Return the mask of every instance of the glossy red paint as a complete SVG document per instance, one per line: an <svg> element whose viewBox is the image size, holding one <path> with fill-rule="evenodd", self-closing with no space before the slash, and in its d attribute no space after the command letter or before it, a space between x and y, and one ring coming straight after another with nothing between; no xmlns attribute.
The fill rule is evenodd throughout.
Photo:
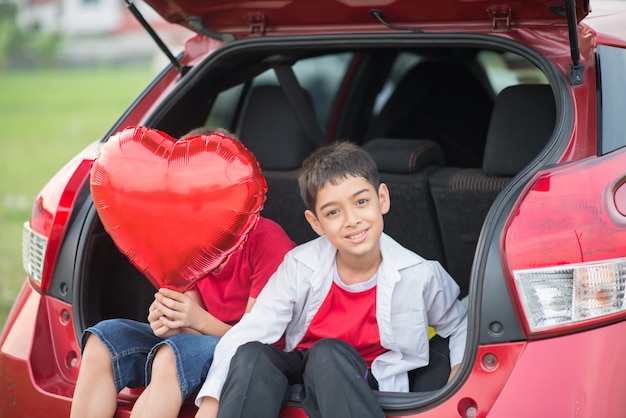
<svg viewBox="0 0 626 418"><path fill-rule="evenodd" d="M602 157L592 157L546 171L539 172L529 186L509 220L504 247L508 268L512 270L546 267L617 258L626 256L626 231L623 226L626 220L615 207L614 192L616 185L622 184L626 180L623 169L626 163L626 153L619 151Z"/></svg>
<svg viewBox="0 0 626 418"><path fill-rule="evenodd" d="M623 389L626 384L626 375L623 371L624 353L626 349L626 341L621 337L626 331L626 322L621 322L616 324L588 331L560 337L531 342L526 346L506 384L490 412L489 416L498 417L597 417L618 418L624 416L624 406Z"/></svg>
<svg viewBox="0 0 626 418"><path fill-rule="evenodd" d="M51 369L55 367L56 360L53 356L44 358L40 357L47 352L50 346L46 346L45 350L35 345L38 339L37 335L42 332L44 337L49 335L45 327L48 322L42 322L41 314L45 315L44 297L34 291L28 281L21 291L13 308L12 313L5 325L0 345L0 408L3 418L23 417L28 416L69 416L70 399L44 389L39 385L38 378L33 372L33 368L44 361L48 361L47 368ZM58 381L61 375L51 374L47 375L50 380ZM70 343L71 339L64 337L65 343Z"/></svg>
<svg viewBox="0 0 626 418"><path fill-rule="evenodd" d="M394 1L382 0L361 1L357 0L291 1L224 1L198 2L191 0L151 0L150 4L169 22L187 26L186 19L190 16L199 16L204 22L205 26L219 32L232 33L245 36L251 32L250 28L252 24L262 25L265 34L276 34L301 30L304 26L309 33L322 32L342 32L352 27L364 31L374 31L382 29L370 12L375 9L383 11L387 20L401 26L426 24L430 27L439 23L456 24L468 23L493 25L493 18L499 16L503 21L507 15L515 17L508 22L514 26L563 24L563 17L554 13L552 3L544 1L501 1L496 4L487 0L460 1L456 0L433 0L416 2L411 0ZM576 0L576 11L579 21L586 16L583 0Z"/></svg>
<svg viewBox="0 0 626 418"><path fill-rule="evenodd" d="M74 330L71 305L50 297L43 297L38 312L37 322L50 324L48 329L35 329L33 347L48 347L48 350L34 349L31 354L30 361L34 381L43 391L63 397L71 398L78 373L78 369L80 354L79 339L76 335Z"/></svg>
<svg viewBox="0 0 626 418"><path fill-rule="evenodd" d="M70 217L79 193L85 182L88 177L93 160L81 160L75 168L71 164L67 167L68 171L75 170L68 180L57 202L52 201L52 205L57 207L54 212L54 218L48 236L48 243L44 260L44 269L42 273L42 281L41 286L43 290L46 290L54 268L58 251L65 233L68 221ZM42 195L37 198L45 201Z"/></svg>

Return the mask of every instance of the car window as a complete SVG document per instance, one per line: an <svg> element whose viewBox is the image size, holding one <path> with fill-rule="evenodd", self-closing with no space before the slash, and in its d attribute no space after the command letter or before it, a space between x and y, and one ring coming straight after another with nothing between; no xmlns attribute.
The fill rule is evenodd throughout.
<svg viewBox="0 0 626 418"><path fill-rule="evenodd" d="M409 70L422 60L421 56L415 54L402 52L398 55L390 71L388 78L380 91L376 97L372 113L374 116L378 115L394 91L397 84Z"/></svg>
<svg viewBox="0 0 626 418"><path fill-rule="evenodd" d="M300 60L294 64L293 70L301 86L309 92L313 101L318 121L323 128L327 127L332 111L333 105L350 62L353 57L354 53L342 53L315 57ZM244 85L242 84L221 92L216 99L207 124L214 126L233 126L233 119L237 114L236 109L241 95L244 91ZM252 80L252 87L262 85L279 85L278 80L274 71L270 69L260 74Z"/></svg>
<svg viewBox="0 0 626 418"><path fill-rule="evenodd" d="M317 117L321 126L325 128L327 127L334 103L349 65L353 57L354 53L343 53L311 58L298 61L294 66L294 71L301 85L311 94L315 107Z"/></svg>
<svg viewBox="0 0 626 418"><path fill-rule="evenodd" d="M217 96L212 107L211 112L206 123L207 126L222 127L228 127L230 130L234 125L234 119L237 115L236 108L245 85L241 84L221 92Z"/></svg>
<svg viewBox="0 0 626 418"><path fill-rule="evenodd" d="M476 60L486 75L494 96L508 86L527 83L532 84L547 84L548 80L543 72L523 57L513 53L485 50L477 52ZM399 54L392 67L387 80L378 94L376 98L372 114L378 115L395 89L398 82L407 72L420 62L429 59L413 53L404 52Z"/></svg>
<svg viewBox="0 0 626 418"><path fill-rule="evenodd" d="M604 46L599 46L597 52L599 67L599 89L598 93L599 113L598 118L599 136L598 153L603 155L622 147L626 144L626 124L623 113L626 106L626 80L624 76L626 72L626 50L620 48Z"/></svg>
<svg viewBox="0 0 626 418"><path fill-rule="evenodd" d="M477 58L487 75L493 91L496 95L505 88L512 85L523 84L548 84L548 80L542 71L525 58L513 53L507 52L501 52L486 50L478 52Z"/></svg>

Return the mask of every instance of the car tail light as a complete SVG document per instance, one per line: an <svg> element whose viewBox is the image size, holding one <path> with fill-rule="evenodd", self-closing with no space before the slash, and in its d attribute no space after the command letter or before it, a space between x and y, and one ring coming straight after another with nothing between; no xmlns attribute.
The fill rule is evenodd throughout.
<svg viewBox="0 0 626 418"><path fill-rule="evenodd" d="M538 331L586 320L590 320L607 315L618 313L625 310L626 306L624 302L626 286L626 259L620 259L601 263L588 263L550 268L523 270L514 272L516 286L520 297L523 310L531 331Z"/></svg>
<svg viewBox="0 0 626 418"><path fill-rule="evenodd" d="M30 226L30 222L25 222L22 237L22 259L24 268L27 273L38 286L41 286L44 258L48 241L47 237L40 234L33 230Z"/></svg>
<svg viewBox="0 0 626 418"><path fill-rule="evenodd" d="M618 151L606 156L590 158L539 173L520 197L505 228L503 246L505 269L510 275L510 288L530 338L565 333L626 319L626 216L621 213L626 195L623 191L626 183L626 154Z"/></svg>
<svg viewBox="0 0 626 418"><path fill-rule="evenodd" d="M45 291L52 276L57 255L76 200L88 177L93 160L77 158L68 163L43 189L37 198L33 207L30 221L24 224L22 249L23 253L23 265L34 286L41 291Z"/></svg>

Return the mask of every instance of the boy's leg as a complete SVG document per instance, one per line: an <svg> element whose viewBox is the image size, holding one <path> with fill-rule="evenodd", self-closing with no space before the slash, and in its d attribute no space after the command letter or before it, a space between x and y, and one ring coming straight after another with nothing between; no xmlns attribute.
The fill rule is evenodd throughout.
<svg viewBox="0 0 626 418"><path fill-rule="evenodd" d="M126 386L131 387L143 386L145 381L145 364L148 352L161 339L155 336L148 324L126 319L112 319L102 321L84 332L82 338L82 357L80 369L71 409L71 418L86 417L113 417L117 408L117 393Z"/></svg>
<svg viewBox="0 0 626 418"><path fill-rule="evenodd" d="M73 397L70 417L74 418L93 417L91 418L105 417L109 418L114 416L117 406L117 390L114 381L110 354L107 348L95 335L91 334L88 338L83 351L82 362Z"/></svg>
<svg viewBox="0 0 626 418"><path fill-rule="evenodd" d="M149 417L177 417L183 401L176 368L176 362L174 354L169 346L164 345L157 352L153 361L151 382L141 394L133 407L131 414L131 418Z"/></svg>
<svg viewBox="0 0 626 418"><path fill-rule="evenodd" d="M303 401L303 406L309 418L333 418L351 418L384 417L384 413L375 398L372 391L375 380L371 378L366 362L351 345L336 339L322 339L313 345L305 354L305 367L303 376L305 397Z"/></svg>
<svg viewBox="0 0 626 418"><path fill-rule="evenodd" d="M218 418L276 418L288 395L288 384L301 383L302 353L297 351L287 353L273 346L257 342L251 342L240 347L232 360L229 372L220 397Z"/></svg>
<svg viewBox="0 0 626 418"><path fill-rule="evenodd" d="M148 356L146 367L147 385L135 404L131 414L132 418L177 417L183 402L198 389L206 377L211 364L214 350L219 341L218 337L195 334L182 333L170 337L156 345Z"/></svg>

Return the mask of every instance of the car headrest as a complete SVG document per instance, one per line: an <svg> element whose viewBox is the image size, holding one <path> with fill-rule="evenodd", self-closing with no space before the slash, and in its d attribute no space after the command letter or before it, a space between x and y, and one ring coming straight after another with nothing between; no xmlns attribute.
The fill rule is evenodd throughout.
<svg viewBox="0 0 626 418"><path fill-rule="evenodd" d="M427 165L432 164L445 165L443 150L434 142L429 140L407 139L381 138L376 138L365 143L363 147L372 157L377 164L379 172L385 173L410 174Z"/></svg>
<svg viewBox="0 0 626 418"><path fill-rule="evenodd" d="M264 85L253 88L243 109L239 135L241 141L256 157L262 169L269 170L291 170L300 168L302 161L315 149L310 143L304 130L286 96L280 86Z"/></svg>
<svg viewBox="0 0 626 418"><path fill-rule="evenodd" d="M496 176L514 176L528 164L543 149L553 132L556 120L556 108L554 96L549 85L530 84L510 86L502 90L496 98L487 136L483 161L483 170L488 174Z"/></svg>

